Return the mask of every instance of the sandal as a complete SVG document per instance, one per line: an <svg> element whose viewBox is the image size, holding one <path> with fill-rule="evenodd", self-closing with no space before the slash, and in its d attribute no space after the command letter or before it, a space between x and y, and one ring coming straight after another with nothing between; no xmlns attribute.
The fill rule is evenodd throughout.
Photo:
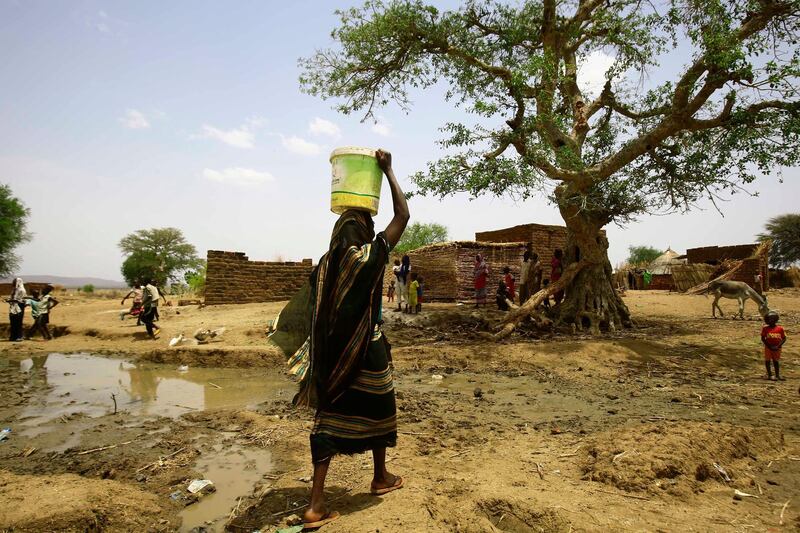
<svg viewBox="0 0 800 533"><path fill-rule="evenodd" d="M378 489L371 487L371 494L378 496L383 495L398 489L402 488L404 484L403 478L397 475L395 482L392 486Z"/></svg>
<svg viewBox="0 0 800 533"><path fill-rule="evenodd" d="M319 520L312 522L303 522L303 530L312 529L316 529L320 528L329 523L332 522L340 517L340 514L336 511L331 511L325 515Z"/></svg>

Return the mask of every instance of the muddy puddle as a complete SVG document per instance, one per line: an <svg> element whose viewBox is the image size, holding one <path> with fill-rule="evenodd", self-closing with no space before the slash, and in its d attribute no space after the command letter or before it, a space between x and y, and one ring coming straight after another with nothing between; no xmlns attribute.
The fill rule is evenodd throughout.
<svg viewBox="0 0 800 533"><path fill-rule="evenodd" d="M290 399L294 385L282 375L260 369L220 368L187 368L149 363L133 363L118 359L82 354L51 354L23 360L19 364L19 372L28 375L28 386L36 390L18 417L26 435L33 435L47 431L47 422L75 415L95 417L113 413L115 400L118 412L125 412L135 415L175 417L191 411L251 407L268 399L283 395Z"/></svg>
<svg viewBox="0 0 800 533"><path fill-rule="evenodd" d="M209 531L223 531L232 509L236 508L238 499L251 493L255 485L273 471L273 462L269 450L249 448L219 443L203 451L193 469L202 474L204 478L213 481L216 491L201 498L199 502L188 507L180 513L182 520L181 531L190 531L196 527L204 527Z"/></svg>

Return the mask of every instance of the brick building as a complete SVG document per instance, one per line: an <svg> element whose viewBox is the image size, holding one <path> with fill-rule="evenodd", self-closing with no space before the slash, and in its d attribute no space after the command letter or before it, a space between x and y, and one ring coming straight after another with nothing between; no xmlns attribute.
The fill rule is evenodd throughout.
<svg viewBox="0 0 800 533"><path fill-rule="evenodd" d="M431 245L409 252L412 270L424 277L424 301L466 301L473 300L475 295L473 273L476 254L480 254L486 259L490 272L488 285L490 300L503 276L502 272L503 266L509 266L515 278L519 280L521 263L526 244L525 242L498 243L463 241L458 241ZM385 286L394 278L392 272L393 260L399 257L393 256L385 276Z"/></svg>
<svg viewBox="0 0 800 533"><path fill-rule="evenodd" d="M742 266L738 269L730 279L734 281L743 281L757 290L762 290L755 286L755 276L760 273L762 277L762 284L764 289L769 288L769 275L768 254L759 256L755 254L760 244L746 244L744 245L722 246L712 246L688 249L686 254L689 264L701 264L718 265L727 260L739 260L743 262Z"/></svg>
<svg viewBox="0 0 800 533"><path fill-rule="evenodd" d="M207 264L205 298L205 303L209 305L282 301L290 299L308 278L313 268L312 259L305 259L300 262L282 262L250 261L244 252L231 252L208 250L207 255Z"/></svg>
<svg viewBox="0 0 800 533"><path fill-rule="evenodd" d="M535 224L526 224L498 230L478 232L475 238L477 242L506 243L531 243L534 251L539 255L540 259L546 262L553 256L554 249L562 249L566 254L567 239L567 228L563 226Z"/></svg>

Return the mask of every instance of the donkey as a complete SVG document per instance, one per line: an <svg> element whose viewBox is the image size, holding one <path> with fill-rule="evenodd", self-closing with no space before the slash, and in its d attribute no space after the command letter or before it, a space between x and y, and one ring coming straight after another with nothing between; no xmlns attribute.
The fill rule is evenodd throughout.
<svg viewBox="0 0 800 533"><path fill-rule="evenodd" d="M769 310L768 305L767 298L760 295L746 283L742 282L722 280L724 281L712 281L706 290L706 294L713 293L715 297L712 306L712 317L716 319L716 310L719 310L721 317L725 316L718 302L720 298L737 299L739 304L739 317L743 319L744 305L746 299L752 299L759 307L758 311L763 318Z"/></svg>

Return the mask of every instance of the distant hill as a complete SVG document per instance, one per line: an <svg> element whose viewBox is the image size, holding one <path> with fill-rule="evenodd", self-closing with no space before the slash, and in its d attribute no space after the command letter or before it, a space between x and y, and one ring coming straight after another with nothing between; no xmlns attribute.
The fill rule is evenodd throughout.
<svg viewBox="0 0 800 533"><path fill-rule="evenodd" d="M125 282L91 277L71 277L40 275L20 275L24 282L41 283L50 283L56 285L61 285L67 288L77 288L85 285L90 284L99 289L119 289L128 287ZM12 281L12 279L0 279L0 283L7 283Z"/></svg>

